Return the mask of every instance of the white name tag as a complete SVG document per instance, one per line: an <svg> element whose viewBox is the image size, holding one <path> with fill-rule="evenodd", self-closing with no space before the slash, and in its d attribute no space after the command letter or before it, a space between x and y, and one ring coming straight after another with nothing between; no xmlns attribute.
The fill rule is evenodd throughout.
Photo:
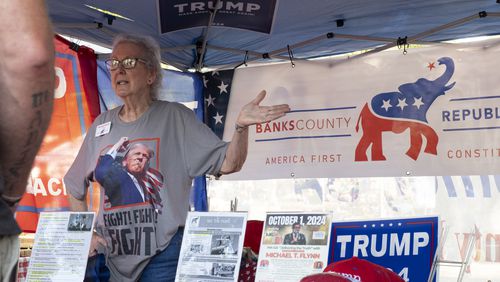
<svg viewBox="0 0 500 282"><path fill-rule="evenodd" d="M110 132L111 122L106 122L106 123L98 125L96 128L95 137L103 136L104 135Z"/></svg>

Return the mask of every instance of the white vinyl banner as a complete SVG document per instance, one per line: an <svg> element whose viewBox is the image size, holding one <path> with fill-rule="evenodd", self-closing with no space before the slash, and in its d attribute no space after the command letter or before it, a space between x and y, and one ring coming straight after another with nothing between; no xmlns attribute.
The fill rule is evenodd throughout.
<svg viewBox="0 0 500 282"><path fill-rule="evenodd" d="M296 61L293 69L290 64L285 64L237 69L234 77L224 136L225 141L231 139L234 124L240 109L263 89L267 90L267 96L260 105L288 103L292 110L282 119L250 127L249 151L247 160L241 172L224 177L227 179L257 179L334 177L397 176L497 174L500 161L500 84L497 73L499 50L470 46L465 48L441 46L410 49L405 56L402 50L387 51L356 59L340 61Z"/></svg>

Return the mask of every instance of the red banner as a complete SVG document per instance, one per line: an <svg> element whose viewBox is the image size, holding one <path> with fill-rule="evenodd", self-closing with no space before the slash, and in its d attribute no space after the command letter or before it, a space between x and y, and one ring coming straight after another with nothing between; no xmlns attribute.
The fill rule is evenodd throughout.
<svg viewBox="0 0 500 282"><path fill-rule="evenodd" d="M100 112L97 84L97 71L96 57L93 50L83 46L78 46L56 35L54 42L56 49L55 69L56 73L56 83L54 95L54 107L51 122L41 147L35 160L27 186L27 190L17 209L16 219L22 230L26 232L35 232L38 220L39 213L45 211L69 211L69 204L67 198L67 192L62 179L76 156L83 140L83 136L91 123ZM88 204L90 209L97 211L100 192L90 188L88 195Z"/></svg>

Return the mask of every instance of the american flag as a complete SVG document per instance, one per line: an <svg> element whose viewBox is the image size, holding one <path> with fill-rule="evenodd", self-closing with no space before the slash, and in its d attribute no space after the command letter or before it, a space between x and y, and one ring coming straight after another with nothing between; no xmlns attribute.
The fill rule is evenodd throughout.
<svg viewBox="0 0 500 282"><path fill-rule="evenodd" d="M204 103L203 120L207 124L217 136L222 139L224 130L224 125L226 118L227 109L229 101L229 97L234 70L228 70L226 71L217 71L201 74L201 79L203 86L203 105ZM192 203L196 211L208 211L208 205L206 187L206 180L204 176L196 177L193 184ZM198 103L201 104L201 97L197 96ZM200 119L200 114L198 111L197 115Z"/></svg>
<svg viewBox="0 0 500 282"><path fill-rule="evenodd" d="M142 180L146 189L147 195L146 200L150 202L157 212L161 214L161 211L163 206L160 194L160 190L163 188L164 180L163 175L157 170L152 168L148 168L146 175Z"/></svg>
<svg viewBox="0 0 500 282"><path fill-rule="evenodd" d="M204 121L216 134L220 138L222 139L224 128L231 87L231 83L234 75L234 70L227 70L223 71L218 71L202 74L203 89L205 112Z"/></svg>

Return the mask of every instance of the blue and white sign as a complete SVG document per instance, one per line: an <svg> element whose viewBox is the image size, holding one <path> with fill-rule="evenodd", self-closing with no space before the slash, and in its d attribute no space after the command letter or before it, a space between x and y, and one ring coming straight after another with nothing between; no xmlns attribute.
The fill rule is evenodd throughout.
<svg viewBox="0 0 500 282"><path fill-rule="evenodd" d="M356 256L391 269L398 274L408 282L414 282L427 281L437 247L438 239L438 217L428 217L424 218L418 218L383 220L332 223L330 248L329 263L335 262Z"/></svg>
<svg viewBox="0 0 500 282"><path fill-rule="evenodd" d="M159 0L158 5L160 21L160 30L162 34L178 30L190 28L208 26L210 15L210 11L214 11L217 8L216 16L212 25L237 28L255 31L270 34L272 26L276 3L276 0L244 0L220 1L218 6L216 6L217 1L185 0Z"/></svg>

